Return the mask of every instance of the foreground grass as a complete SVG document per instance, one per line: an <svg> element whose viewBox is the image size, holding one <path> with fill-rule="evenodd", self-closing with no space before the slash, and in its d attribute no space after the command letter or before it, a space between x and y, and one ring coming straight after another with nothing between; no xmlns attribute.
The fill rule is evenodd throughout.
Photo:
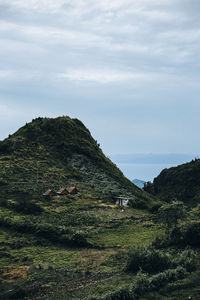
<svg viewBox="0 0 200 300"><path fill-rule="evenodd" d="M12 209L4 207L1 208L0 216L2 224L0 231L0 267L1 271L0 278L2 285L2 292L5 298L8 290L18 291L20 288L27 291L31 300L44 294L46 298L53 293L55 298L56 294L61 294L60 299L65 299L63 295L63 290L67 300L68 292L72 298L77 299L79 293L83 293L86 296L94 294L100 295L110 290L114 290L118 284L120 274L123 270L128 248L134 245L145 244L150 244L156 236L162 234L162 229L148 219L150 218L147 212L129 208L123 210L112 204L96 200L91 200L89 195L80 199L76 197L55 198L50 202L39 201L36 203L42 207L43 212L37 216L31 215L24 215ZM75 247L53 242L48 236L41 236L37 234L41 229L48 228L52 229L51 225L60 234L70 235L75 234L80 234L84 236L90 246L86 247ZM123 274L122 282L127 285L129 276ZM71 284L66 283L66 278L71 278ZM27 231L27 225L32 229L32 231Z"/></svg>
<svg viewBox="0 0 200 300"><path fill-rule="evenodd" d="M192 273L185 278L183 279L167 285L163 288L158 291L156 291L146 294L143 298L142 296L141 300L175 300L179 299L183 300L194 299L196 300L200 299L200 288L199 284L200 278L200 271L197 271Z"/></svg>
<svg viewBox="0 0 200 300"><path fill-rule="evenodd" d="M124 272L129 249L134 246L143 246L151 244L157 237L162 237L164 231L162 227L153 221L151 216L148 212L131 208L121 209L109 202L91 199L88 194L88 198L84 196L80 199L76 197L56 198L49 202L37 201L43 210L40 215L25 215L8 208L2 207L0 215L2 222L0 233L0 268L1 272L0 277L1 284L0 295L4 299L23 299L27 297L31 299L86 299L91 296L101 296L121 288L129 289L134 284L135 276ZM166 286L159 291L149 293L142 299L184 299L184 291L188 288L196 297L199 274L198 270L186 278ZM37 235L42 229L44 233L46 229L54 230L59 235L69 235L78 234L86 239L88 246L75 247L64 243L56 243L48 236ZM27 223L33 227L33 232L17 231L18 225ZM12 226L8 225L12 220ZM182 292L176 292L180 288ZM191 286L194 281L194 287Z"/></svg>

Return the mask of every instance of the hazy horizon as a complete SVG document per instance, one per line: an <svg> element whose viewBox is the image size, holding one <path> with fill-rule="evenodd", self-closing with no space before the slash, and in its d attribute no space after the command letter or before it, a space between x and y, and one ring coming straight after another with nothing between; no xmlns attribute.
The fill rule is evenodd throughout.
<svg viewBox="0 0 200 300"><path fill-rule="evenodd" d="M154 178L158 176L163 169L173 167L177 165L171 164L124 164L116 163L116 164L118 167L128 179L132 181L135 179L137 179L145 181L150 181L152 182Z"/></svg>
<svg viewBox="0 0 200 300"><path fill-rule="evenodd" d="M167 153L163 154L159 153L155 154L151 153L133 153L131 154L115 154L108 156L121 170L125 176L131 180L137 179L147 181L153 181L154 178L158 176L163 169L166 168L174 167L180 164L186 163L194 159L198 156L193 154L173 153Z"/></svg>

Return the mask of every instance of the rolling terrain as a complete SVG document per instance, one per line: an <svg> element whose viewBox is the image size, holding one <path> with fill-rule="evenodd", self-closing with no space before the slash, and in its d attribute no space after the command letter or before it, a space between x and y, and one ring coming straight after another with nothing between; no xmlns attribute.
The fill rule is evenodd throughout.
<svg viewBox="0 0 200 300"><path fill-rule="evenodd" d="M199 232L197 219L200 209L193 209L188 219L180 220L179 232L178 236L170 229L173 235L167 236L165 224L156 218L162 202L155 197L139 189L125 177L122 173L103 153L98 144L92 137L89 131L79 120L66 117L60 117L55 119L37 118L0 143L0 184L1 188L0 201L0 298L5 299L95 299L113 300L122 299L126 300L143 299L185 299L191 295L198 300L199 260L198 244L193 244ZM80 193L61 196L43 197L44 190L50 189L57 191L61 188L68 188L75 185ZM119 207L113 199L117 196L129 197L129 207ZM191 222L195 222L194 240L190 239ZM159 266L154 267L159 260ZM190 250L184 249L191 246Z"/></svg>

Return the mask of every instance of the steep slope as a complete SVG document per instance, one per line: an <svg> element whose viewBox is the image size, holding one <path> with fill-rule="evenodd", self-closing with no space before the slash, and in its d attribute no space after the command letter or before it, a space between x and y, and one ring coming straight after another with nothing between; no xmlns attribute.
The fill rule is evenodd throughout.
<svg viewBox="0 0 200 300"><path fill-rule="evenodd" d="M159 197L164 201L179 200L185 202L186 204L193 205L200 203L200 159L195 159L188 163L183 164L176 167L168 168L170 169L165 169L161 172L159 176L154 179L153 184L147 184L145 190Z"/></svg>
<svg viewBox="0 0 200 300"><path fill-rule="evenodd" d="M1 196L7 197L21 192L36 196L41 195L45 190L49 188L57 190L61 187L66 187L70 185L77 185L81 191L90 191L92 194L105 195L117 194L129 196L135 201L140 198L146 201L151 201L151 197L139 189L127 179L117 167L104 155L97 142L92 137L88 129L77 119L72 119L68 117L59 117L54 119L48 118L38 118L27 124L21 128L15 133L0 143L0 176Z"/></svg>

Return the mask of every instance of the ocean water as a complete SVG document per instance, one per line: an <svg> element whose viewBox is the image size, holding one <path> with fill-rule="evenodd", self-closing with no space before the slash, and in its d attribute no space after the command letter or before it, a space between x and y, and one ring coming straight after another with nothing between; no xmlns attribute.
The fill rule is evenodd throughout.
<svg viewBox="0 0 200 300"><path fill-rule="evenodd" d="M172 167L175 165L173 164L142 164L136 163L138 164L128 163L116 163L125 176L131 180L136 179L138 179L146 181L153 181L154 178L158 176L163 169Z"/></svg>

